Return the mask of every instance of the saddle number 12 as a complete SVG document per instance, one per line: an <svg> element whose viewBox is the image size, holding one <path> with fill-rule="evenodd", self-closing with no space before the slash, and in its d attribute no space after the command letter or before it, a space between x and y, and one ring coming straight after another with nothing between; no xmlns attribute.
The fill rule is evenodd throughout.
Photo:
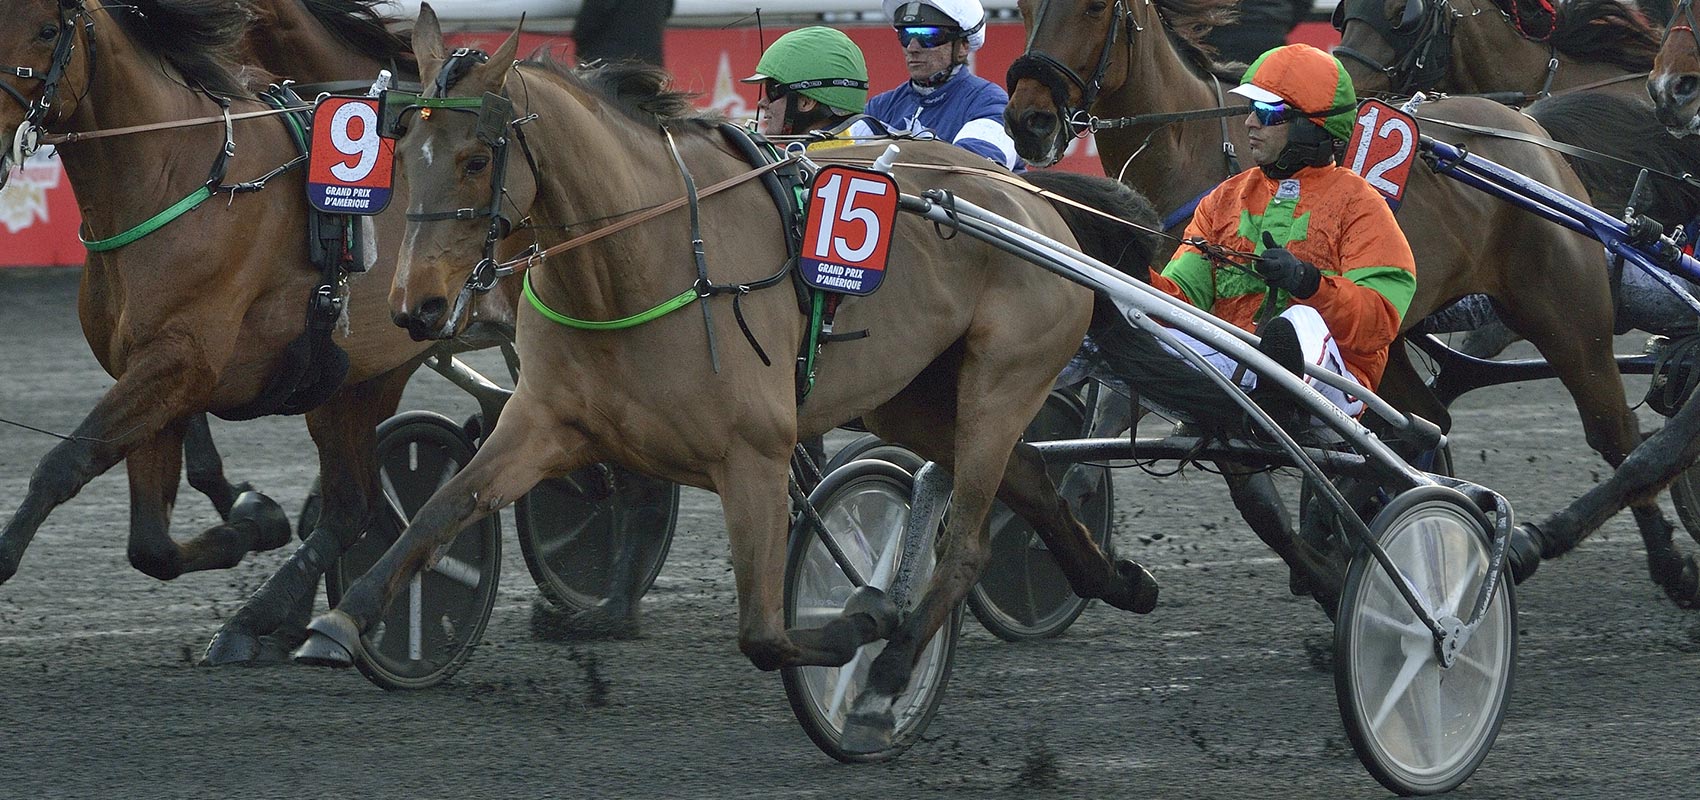
<svg viewBox="0 0 1700 800"><path fill-rule="evenodd" d="M824 291L867 296L875 291L883 280L898 204L898 188L890 176L877 172L835 165L822 168L813 181L800 262L801 272L806 283Z"/></svg>
<svg viewBox="0 0 1700 800"><path fill-rule="evenodd" d="M1346 165L1386 197L1395 209L1401 201L1417 149L1418 129L1413 117L1385 103L1368 99L1360 107L1346 157Z"/></svg>

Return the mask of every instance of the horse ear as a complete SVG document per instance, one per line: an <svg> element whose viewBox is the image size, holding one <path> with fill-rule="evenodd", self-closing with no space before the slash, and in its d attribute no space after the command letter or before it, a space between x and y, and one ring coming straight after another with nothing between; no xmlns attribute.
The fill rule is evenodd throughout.
<svg viewBox="0 0 1700 800"><path fill-rule="evenodd" d="M439 20L429 3L423 3L412 31L412 48L419 66L422 83L428 86L432 84L445 59L445 46Z"/></svg>
<svg viewBox="0 0 1700 800"><path fill-rule="evenodd" d="M519 25L502 44L492 52L487 62L476 69L475 74L477 79L491 91L500 91L508 71L514 64L524 21L523 15Z"/></svg>

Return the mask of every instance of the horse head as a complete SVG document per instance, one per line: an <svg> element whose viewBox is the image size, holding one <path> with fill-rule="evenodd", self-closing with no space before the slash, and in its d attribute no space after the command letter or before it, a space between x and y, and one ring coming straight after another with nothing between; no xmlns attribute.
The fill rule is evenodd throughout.
<svg viewBox="0 0 1700 800"><path fill-rule="evenodd" d="M1446 80L1450 60L1453 11L1447 0L1342 0L1333 11L1332 24L1341 34L1341 42L1332 52L1345 66L1359 95L1384 94L1408 95L1418 91L1433 90Z"/></svg>
<svg viewBox="0 0 1700 800"><path fill-rule="evenodd" d="M1655 104L1657 117L1673 134L1683 136L1700 132L1700 33L1696 32L1692 0L1682 0L1676 8L1648 78L1647 89Z"/></svg>
<svg viewBox="0 0 1700 800"><path fill-rule="evenodd" d="M1021 0L1019 6L1028 34L1026 50L1011 66L1006 77L1010 98L1004 114L1004 124L1022 158L1036 166L1049 166L1060 160L1069 141L1080 131L1079 126L1100 94L1113 93L1126 80L1127 58L1114 76L1110 74L1117 38L1130 42L1136 25L1131 8L1122 0Z"/></svg>
<svg viewBox="0 0 1700 800"><path fill-rule="evenodd" d="M87 54L92 50L92 19L79 0L32 0L13 9L0 22L0 89L12 102L0 100L0 130L8 134L0 144L5 152L0 161L0 187L5 186L11 167L33 151L45 127L69 117L88 84L90 67Z"/></svg>
<svg viewBox="0 0 1700 800"><path fill-rule="evenodd" d="M518 28L490 55L464 48L447 53L436 14L424 4L413 31L413 48L419 59L424 90L420 95L392 93L385 98L383 120L386 135L397 137L394 161L411 188L406 230L390 297L392 319L416 340L452 338L465 324L473 294L487 291L495 285L497 248L536 195L535 176L525 166L524 156L512 149L514 115L505 84L519 42Z"/></svg>

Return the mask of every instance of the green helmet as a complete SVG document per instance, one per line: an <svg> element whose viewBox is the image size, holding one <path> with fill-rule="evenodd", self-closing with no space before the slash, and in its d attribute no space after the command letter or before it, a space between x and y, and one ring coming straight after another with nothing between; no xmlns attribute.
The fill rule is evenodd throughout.
<svg viewBox="0 0 1700 800"><path fill-rule="evenodd" d="M763 54L757 66L757 72L741 81L748 83L769 80L840 111L859 113L865 111L868 94L868 75L863 54L859 47L842 32L828 27L814 26L799 29L783 35L771 44Z"/></svg>

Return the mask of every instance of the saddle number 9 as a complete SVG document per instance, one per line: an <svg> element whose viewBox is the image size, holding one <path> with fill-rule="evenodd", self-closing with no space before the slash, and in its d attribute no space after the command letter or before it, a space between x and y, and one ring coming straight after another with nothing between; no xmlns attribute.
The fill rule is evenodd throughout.
<svg viewBox="0 0 1700 800"><path fill-rule="evenodd" d="M1360 107L1346 156L1346 165L1386 197L1395 209L1401 201L1417 151L1418 129L1413 117L1383 102L1368 99Z"/></svg>
<svg viewBox="0 0 1700 800"><path fill-rule="evenodd" d="M367 215L379 214L389 203L393 175L393 141L379 136L379 102L376 98L330 96L321 101L315 109L309 160L308 195L311 206L328 213Z"/></svg>
<svg viewBox="0 0 1700 800"><path fill-rule="evenodd" d="M878 288L884 276L898 205L898 188L891 177L883 173L835 165L822 168L813 181L800 262L801 272L806 283L824 291L867 296Z"/></svg>

